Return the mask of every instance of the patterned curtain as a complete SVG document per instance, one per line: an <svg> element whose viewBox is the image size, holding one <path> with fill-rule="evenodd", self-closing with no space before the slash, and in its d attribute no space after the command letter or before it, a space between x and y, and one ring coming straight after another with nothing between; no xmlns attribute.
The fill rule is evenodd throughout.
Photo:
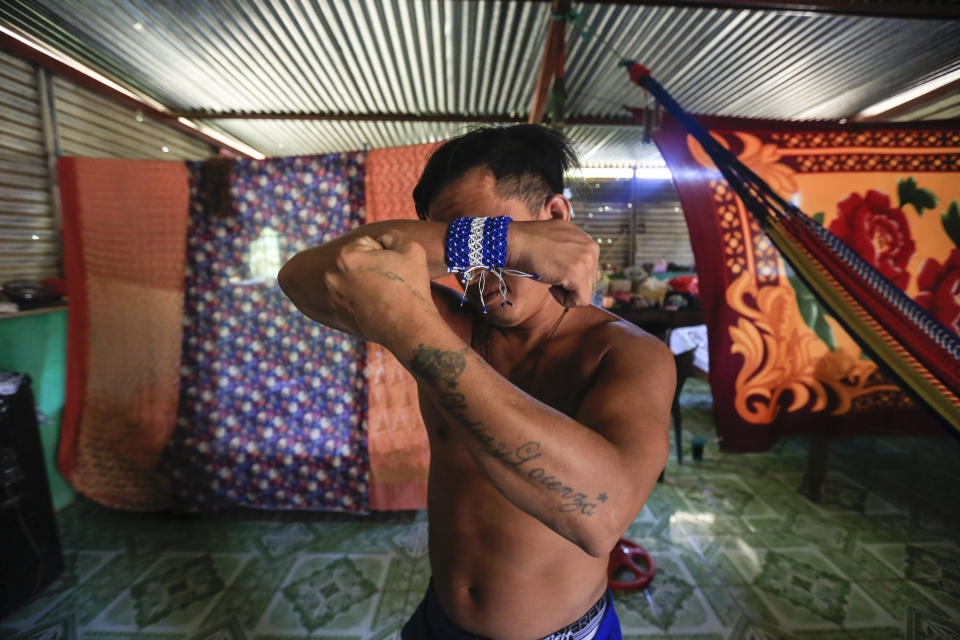
<svg viewBox="0 0 960 640"><path fill-rule="evenodd" d="M420 412L416 384L413 378L392 354L378 344L367 344L369 395L369 452L371 468L370 507L377 510L417 509L426 508L426 491L429 462L429 445ZM417 219L411 193L435 144L425 144L370 151L367 175L367 223L395 219Z"/></svg>
<svg viewBox="0 0 960 640"><path fill-rule="evenodd" d="M78 492L110 507L139 510L162 509L170 505L170 482L156 469L172 431L176 414L183 294L184 246L187 221L187 173L182 163L176 162L63 157L58 160L58 176L61 194L65 267L69 295L67 385L58 456L58 468Z"/></svg>
<svg viewBox="0 0 960 640"><path fill-rule="evenodd" d="M352 230L364 221L365 156L359 152L317 156L237 161L228 179L232 204L221 218L203 205L212 201L201 181L204 163L189 164L191 204L187 241L187 268L180 398L176 428L162 466L173 482L176 507L186 510L209 510L234 505L268 508L366 512L369 469L366 445L366 415L365 348L363 342L309 320L292 306L276 284L276 269L294 253Z"/></svg>
<svg viewBox="0 0 960 640"><path fill-rule="evenodd" d="M673 174L691 234L709 334L711 383L718 434L725 451L754 451L767 449L783 435L798 434L849 437L875 431L917 434L938 432L929 416L915 407L913 401L869 358L792 273L701 148L672 119L654 136ZM960 274L960 132L934 123L877 126L803 125L734 119L702 118L712 135L783 197L813 216L948 326L958 327L957 284Z"/></svg>

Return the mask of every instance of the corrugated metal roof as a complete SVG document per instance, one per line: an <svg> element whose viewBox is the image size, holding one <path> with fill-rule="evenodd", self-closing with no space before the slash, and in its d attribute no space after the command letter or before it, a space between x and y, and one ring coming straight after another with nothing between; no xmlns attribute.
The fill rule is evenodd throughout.
<svg viewBox="0 0 960 640"><path fill-rule="evenodd" d="M794 120L843 118L924 81L927 77L942 75L960 63L960 21L926 21L843 16L809 13L584 5L581 11L585 22L618 51L642 62L689 112L704 114ZM568 60L567 83L576 93L569 108L572 113L597 116L620 113L620 104L639 102L636 89L623 81L622 73L610 72L610 57L596 38L572 40Z"/></svg>
<svg viewBox="0 0 960 640"><path fill-rule="evenodd" d="M0 0L0 18L175 110L444 114L523 117L529 110L550 16L550 3L509 0L317 0L194 2L174 0ZM960 21L887 19L809 13L586 4L574 5L596 36L581 38L575 28L569 32L567 61L568 113L572 116L621 116L623 103L642 104L643 96L596 37L606 38L614 49L644 62L690 112L781 119L847 118L865 107L960 66ZM270 154L310 153L424 142L464 129L461 123L223 120L207 123ZM591 159L656 156L639 128L575 126L569 132ZM953 115L957 102L947 95L946 107L929 110L935 116Z"/></svg>

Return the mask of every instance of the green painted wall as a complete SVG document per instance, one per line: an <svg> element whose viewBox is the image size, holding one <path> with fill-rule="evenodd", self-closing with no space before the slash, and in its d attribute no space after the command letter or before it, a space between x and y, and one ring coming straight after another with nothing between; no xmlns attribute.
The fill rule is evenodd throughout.
<svg viewBox="0 0 960 640"><path fill-rule="evenodd" d="M52 424L41 424L40 428L45 457L47 462L47 471L53 497L54 508L59 509L73 501L75 492L55 468L55 460L65 396L65 380L67 313L65 309L50 312L20 317L0 317L0 369L28 373L33 381L33 388L39 410L52 420Z"/></svg>

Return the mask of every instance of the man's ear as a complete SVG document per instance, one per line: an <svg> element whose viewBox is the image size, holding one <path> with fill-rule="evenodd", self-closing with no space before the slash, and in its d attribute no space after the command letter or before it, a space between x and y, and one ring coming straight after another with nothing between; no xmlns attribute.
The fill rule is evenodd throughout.
<svg viewBox="0 0 960 640"><path fill-rule="evenodd" d="M541 219L561 219L566 221L570 221L573 209L569 200L563 194L552 194L546 201L541 211Z"/></svg>

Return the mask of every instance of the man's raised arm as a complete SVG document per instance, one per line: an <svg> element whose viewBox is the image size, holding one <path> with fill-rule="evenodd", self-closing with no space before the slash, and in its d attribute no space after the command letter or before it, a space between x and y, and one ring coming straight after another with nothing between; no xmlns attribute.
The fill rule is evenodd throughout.
<svg viewBox="0 0 960 640"><path fill-rule="evenodd" d="M344 326L356 328L358 335L384 345L416 376L421 389L446 413L456 432L487 477L509 501L591 555L603 558L639 511L664 464L668 450L667 431L675 374L673 359L663 343L618 326L576 420L557 411L517 388L480 358L444 321L430 297L426 250L421 245L387 234L378 241L368 238L343 252L340 270L329 269L324 278L329 303Z"/></svg>
<svg viewBox="0 0 960 640"><path fill-rule="evenodd" d="M285 264L277 276L281 289L306 316L328 326L367 338L331 300L328 275L356 269L374 269L364 259L370 252L412 243L423 249L416 259L425 261L429 279L439 278L449 273L445 259L446 222L395 220L364 225L334 240L298 253ZM539 275L542 281L554 285L551 291L556 299L567 306L585 305L590 302L594 284L597 247L590 237L570 222L554 219L538 221L515 221L509 225L507 267ZM391 277L390 273L384 272L383 277Z"/></svg>
<svg viewBox="0 0 960 640"><path fill-rule="evenodd" d="M281 288L302 313L323 324L358 336L358 330L331 303L326 274L348 268L350 256L371 246L370 240L376 240L376 246L380 246L379 239L385 237L402 237L423 247L428 272L431 279L440 278L448 272L444 257L444 240L447 227L445 223L427 221L395 220L364 225L336 239L298 253L283 266L278 275L278 281Z"/></svg>
<svg viewBox="0 0 960 640"><path fill-rule="evenodd" d="M594 557L605 557L638 514L663 469L669 449L668 424L675 379L674 361L664 344L654 338L624 335L620 345L608 351L575 419L553 409L512 385L440 322L427 321L420 327L426 337L400 336L389 347L416 377L421 387L460 429L458 435L491 482L509 501Z"/></svg>

